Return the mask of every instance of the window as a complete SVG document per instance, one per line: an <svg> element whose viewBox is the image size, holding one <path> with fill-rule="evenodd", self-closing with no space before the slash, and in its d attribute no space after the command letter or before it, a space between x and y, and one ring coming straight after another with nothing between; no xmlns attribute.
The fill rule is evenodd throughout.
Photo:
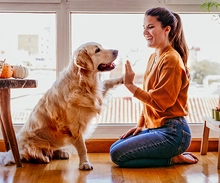
<svg viewBox="0 0 220 183"><path fill-rule="evenodd" d="M70 57L72 51L82 44L89 41L95 41L100 43L107 48L114 48L119 50L116 69L110 73L103 74L103 79L110 77L117 74L123 73L123 63L127 58L132 62L136 75L136 83L141 85L142 76L148 57L153 50L147 47L144 39L142 33L143 12L150 7L157 6L166 7L172 11L181 13L185 34L190 50L190 63L192 78L192 84L190 88L190 117L188 120L194 137L201 137L202 133L202 115L211 115L211 108L217 105L217 96L211 93L219 84L219 77L220 73L216 73L220 61L218 53L219 43L219 33L220 26L217 21L213 21L212 13L201 14L199 7L201 0L193 1L186 0L176 1L159 1L151 0L143 1L139 0L135 1L121 1L113 0L110 4L105 1L93 0L95 1L59 0L10 0L11 4L6 0L0 0L0 18L1 22L0 37L0 60L5 58L8 63L28 66L27 58L33 59L37 55L34 63L30 69L30 78L37 77L39 84L38 88L21 90L17 89L12 90L12 106L13 121L19 129L25 121L38 100L56 78L59 71L68 64ZM99 118L99 125L93 137L97 138L108 137L117 137L136 123L141 107L140 103L122 86L112 91L107 99L112 106L121 106L119 113L114 112L116 107L108 107L104 108L103 112L110 113L105 109L111 109L114 113L114 119L103 113L101 118ZM22 98L26 97L31 103L22 104ZM40 46L36 46L36 40ZM183 3L185 6L178 6Z"/></svg>
<svg viewBox="0 0 220 183"><path fill-rule="evenodd" d="M11 107L12 117L13 123L17 124L21 123L21 124L25 123L29 114L39 99L42 95L52 84L56 78L56 56L55 50L56 46L55 41L55 14L37 13L0 13L0 21L3 26L0 30L0 60L6 60L6 62L12 65L21 65L27 67L29 70L29 74L28 78L38 79L38 87L35 89L15 89L11 90L11 98L12 96ZM22 102L24 97L28 98L30 102L26 103Z"/></svg>
<svg viewBox="0 0 220 183"><path fill-rule="evenodd" d="M79 45L88 42L97 42L101 44L104 48L108 48L115 49L119 50L119 54L117 60L115 61L116 67L112 72L108 72L102 73L102 79L106 79L110 77L120 77L124 71L124 62L128 59L133 63L134 69L136 73L136 83L141 86L142 78L143 73L145 69L146 61L152 51L146 47L146 43L142 36L143 28L143 14L77 14L72 14L71 18L72 26L72 47L74 51ZM142 106L141 106L140 102L135 100L132 96L130 92L123 85L114 89L109 92L110 93L106 98L108 105L104 105L103 112L99 119L99 123L136 123Z"/></svg>
<svg viewBox="0 0 220 183"><path fill-rule="evenodd" d="M103 79L111 77L113 78L122 75L124 71L124 64L127 59L131 61L135 74L135 83L141 87L143 74L144 73L149 55L155 50L148 48L143 35L143 14L76 14L72 13L71 17L72 37L72 48L74 50L80 45L86 42L93 41L101 43L105 47L117 49L120 51L116 62L117 68L109 73L103 73ZM214 108L217 104L218 96L212 93L220 84L220 75L219 71L220 65L220 56L218 52L220 45L220 37L218 35L220 31L220 26L217 22L213 20L213 15L209 14L181 14L186 39L190 50L190 54L188 63L190 70L192 79L189 92L189 115L187 119L189 123L202 123L203 121L202 116L211 116L211 108ZM136 100L124 86L120 86L111 91L108 101L98 122L107 124L108 123L118 124L135 123L138 121L142 106L140 102Z"/></svg>

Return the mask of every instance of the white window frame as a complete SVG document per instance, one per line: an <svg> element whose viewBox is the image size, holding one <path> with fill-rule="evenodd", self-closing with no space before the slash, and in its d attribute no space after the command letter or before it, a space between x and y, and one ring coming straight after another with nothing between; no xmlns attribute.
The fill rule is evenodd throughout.
<svg viewBox="0 0 220 183"><path fill-rule="evenodd" d="M14 13L19 12L40 12L44 13L49 12L54 12L56 15L56 24L57 22L56 32L57 54L56 52L57 62L57 73L59 73L63 68L67 66L72 54L71 46L70 21L71 12L80 13L144 13L148 8L155 7L166 7L172 11L180 13L203 13L199 8L199 4L204 3L204 0L198 0L190 1L190 4L187 4L188 0L177 0L179 1L171 0L120 0L122 1L114 0L110 1L106 0L92 0L48 0L0 0L0 12ZM123 133L132 126L132 124L126 125L110 124L112 125L104 124L100 124L97 128L92 137L93 138L116 138ZM201 120L201 124L189 124L191 129L193 138L201 138L203 130L203 123ZM211 131L210 138L218 138L218 134ZM18 131L21 127L21 125L15 125L15 131Z"/></svg>

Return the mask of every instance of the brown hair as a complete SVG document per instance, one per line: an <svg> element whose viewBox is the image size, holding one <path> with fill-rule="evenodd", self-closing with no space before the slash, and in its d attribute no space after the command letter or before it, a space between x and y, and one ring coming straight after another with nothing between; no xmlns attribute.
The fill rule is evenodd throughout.
<svg viewBox="0 0 220 183"><path fill-rule="evenodd" d="M169 40L171 44L174 48L180 55L183 61L184 65L186 69L187 74L189 77L189 70L187 66L187 62L189 53L188 47L186 42L183 30L182 23L180 16L177 14L172 12L165 8L158 7L156 8L152 8L146 11L145 15L156 16L158 21L161 22L162 28L165 28L166 26L170 26L171 28L169 35Z"/></svg>

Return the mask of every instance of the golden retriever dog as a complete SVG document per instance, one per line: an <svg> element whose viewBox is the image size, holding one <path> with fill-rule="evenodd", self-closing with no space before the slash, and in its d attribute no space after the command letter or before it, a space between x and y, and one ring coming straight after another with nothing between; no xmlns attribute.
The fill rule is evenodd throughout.
<svg viewBox="0 0 220 183"><path fill-rule="evenodd" d="M86 170L90 170L94 168L89 161L85 144L85 137L91 126L91 120L96 117L101 111L104 97L109 89L119 84L123 84L123 77L101 81L100 78L100 72L110 71L116 67L113 61L117 58L118 52L117 50L105 49L98 43L90 42L79 47L74 53L74 55L68 66L61 72L58 78L52 86L43 96L36 105L20 132L17 134L17 138L21 159L28 162L33 160L38 163L49 163L51 159L56 158L64 159L69 158L69 154L61 149L72 144L75 147L78 153L79 159L79 169Z"/></svg>

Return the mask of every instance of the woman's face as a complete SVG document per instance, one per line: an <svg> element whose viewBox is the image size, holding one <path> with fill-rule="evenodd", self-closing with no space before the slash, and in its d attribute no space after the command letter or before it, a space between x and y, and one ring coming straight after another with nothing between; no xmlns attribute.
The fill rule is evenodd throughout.
<svg viewBox="0 0 220 183"><path fill-rule="evenodd" d="M168 40L168 35L170 30L170 26L168 26L162 29L161 22L159 22L155 16L153 16L145 15L144 20L144 26L143 24L144 29L143 34L145 38L147 41L149 47L159 49L159 48L163 48L169 41Z"/></svg>

